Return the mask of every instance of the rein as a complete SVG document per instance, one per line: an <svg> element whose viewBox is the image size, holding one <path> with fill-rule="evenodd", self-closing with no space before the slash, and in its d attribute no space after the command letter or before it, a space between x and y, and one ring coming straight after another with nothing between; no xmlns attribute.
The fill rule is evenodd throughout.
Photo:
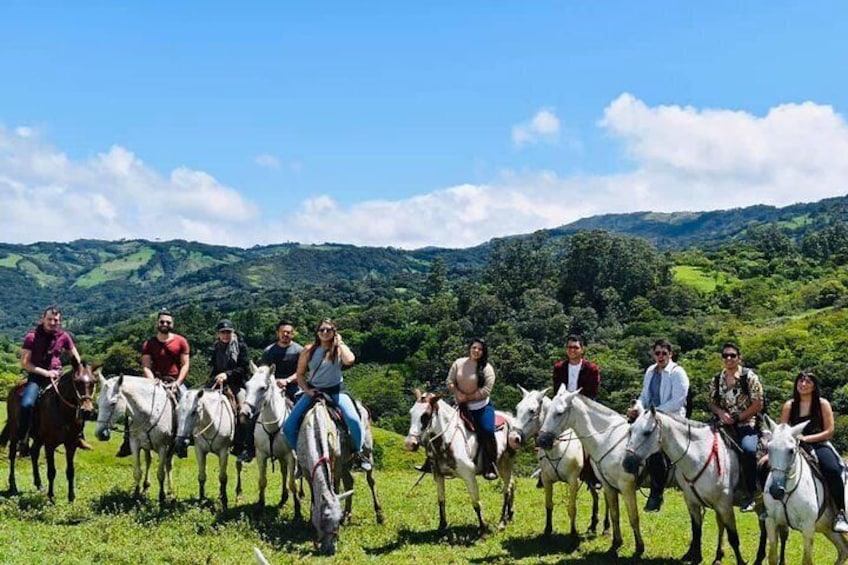
<svg viewBox="0 0 848 565"><path fill-rule="evenodd" d="M792 461L790 470L780 468L772 467L772 471L776 470L784 473L787 479L795 479L795 484L791 491L786 492L780 502L783 509L787 524L792 529L799 529L792 525L787 506L792 495L796 492L800 485L805 465L799 458L797 451ZM824 513L826 504L822 504L818 498L818 490L816 487L816 478L808 461L806 467L810 467L810 472L812 476L814 491L816 498L817 516L816 523Z"/></svg>

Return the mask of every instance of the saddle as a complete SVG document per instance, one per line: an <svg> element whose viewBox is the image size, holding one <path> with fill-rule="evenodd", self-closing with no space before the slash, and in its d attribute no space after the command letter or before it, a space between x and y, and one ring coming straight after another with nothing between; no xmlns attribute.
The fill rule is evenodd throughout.
<svg viewBox="0 0 848 565"><path fill-rule="evenodd" d="M464 405L458 407L460 418L468 432L476 433L475 426L466 406ZM495 417L495 431L496 433L503 430L507 424L507 419L500 414L496 412Z"/></svg>

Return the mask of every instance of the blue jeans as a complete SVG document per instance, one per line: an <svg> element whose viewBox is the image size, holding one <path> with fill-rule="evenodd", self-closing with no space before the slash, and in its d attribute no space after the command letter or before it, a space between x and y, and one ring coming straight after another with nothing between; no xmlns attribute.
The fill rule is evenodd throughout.
<svg viewBox="0 0 848 565"><path fill-rule="evenodd" d="M31 417L32 409L35 405L37 401L39 393L41 389L40 379L30 375L24 389L21 401L18 428L18 438L23 439L29 431L31 423Z"/></svg>
<svg viewBox="0 0 848 565"><path fill-rule="evenodd" d="M477 410L468 410L468 413L474 424L476 432L481 439L494 437L495 433L495 408L490 401L487 405Z"/></svg>
<svg viewBox="0 0 848 565"><path fill-rule="evenodd" d="M357 453L361 452L363 436L361 423L352 398L346 393L339 392L330 395L333 401L340 409L349 431L353 450ZM312 397L306 394L301 394L284 424L284 434L290 446L296 450L299 431L302 421L312 404Z"/></svg>

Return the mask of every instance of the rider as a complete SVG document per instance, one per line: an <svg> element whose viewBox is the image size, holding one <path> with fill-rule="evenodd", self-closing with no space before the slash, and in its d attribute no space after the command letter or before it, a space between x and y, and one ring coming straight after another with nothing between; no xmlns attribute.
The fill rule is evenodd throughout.
<svg viewBox="0 0 848 565"><path fill-rule="evenodd" d="M157 379L169 386L175 391L178 400L186 390L184 382L188 374L190 366L190 349L188 341L182 336L173 332L174 326L174 318L168 309L164 308L159 311L157 318L157 332L155 336L145 341L142 347L142 364L144 376L150 379ZM125 430L124 439L117 456L124 457L131 455L129 435Z"/></svg>
<svg viewBox="0 0 848 565"><path fill-rule="evenodd" d="M354 402L343 382L342 368L352 365L355 360L355 356L337 331L336 323L326 318L316 328L315 340L304 348L299 357L297 368L297 380L302 392L284 424L284 434L291 447L296 450L299 431L302 421L312 404L314 395L319 392L329 395L341 411L348 428L356 462L365 470L370 470L372 466L371 453L363 453L363 433L362 424Z"/></svg>
<svg viewBox="0 0 848 565"><path fill-rule="evenodd" d="M834 417L830 403L821 396L817 377L812 371L802 371L796 377L793 389L793 398L785 403L782 408L780 422L794 426L803 422L808 422L800 439L800 445L809 453L814 451L837 511L832 528L834 532L844 533L848 532L848 522L845 515L844 484L842 477L842 464L841 459L830 441L834 433Z"/></svg>
<svg viewBox="0 0 848 565"><path fill-rule="evenodd" d="M582 395L595 400L597 396L601 379L598 366L584 358L584 343L582 337L572 334L566 338L566 349L567 359L558 361L554 365L552 374L553 378L553 390L555 394L564 383L568 392L573 392L579 389ZM583 469L583 477L586 482L600 488L600 485L591 467L588 463L588 453L586 453L586 459ZM541 475L537 482L537 487L541 489Z"/></svg>
<svg viewBox="0 0 848 565"><path fill-rule="evenodd" d="M206 388L219 388L223 390L225 386L235 398L237 405L241 404L245 398L245 384L249 374L249 354L247 346L234 330L232 322L227 319L221 319L216 326L216 340L211 352L210 365L210 375L205 385ZM248 425L239 421L236 426L235 435L231 453L237 455L241 461L241 456L245 448L245 438L248 434ZM234 406L234 413L238 414L238 405Z"/></svg>
<svg viewBox="0 0 848 565"><path fill-rule="evenodd" d="M673 349L668 339L658 339L653 343L652 352L656 362L646 370L643 381L643 388L635 406L628 409L627 416L631 420L637 417L640 411L652 406L658 410L684 417L689 387L689 380L685 370L672 360ZM663 502L663 492L668 475L668 463L665 456L661 451L650 456L646 462L648 472L650 479L650 493L644 509L647 512L659 512Z"/></svg>
<svg viewBox="0 0 848 565"><path fill-rule="evenodd" d="M488 347L483 339L473 338L470 343L468 356L457 359L450 368L446 382L448 391L453 393L458 406L465 409L472 420L479 440L482 458L483 477L488 480L497 479L497 443L495 435L495 409L489 398L495 382L495 372L492 364L488 362Z"/></svg>
<svg viewBox="0 0 848 565"><path fill-rule="evenodd" d="M61 328L61 310L56 306L48 306L43 312L39 324L25 335L22 346L20 362L21 366L28 374L21 401L18 428L18 449L22 457L29 455L28 436L31 428L32 410L38 398L40 391L62 375L62 352L69 352L79 365L82 361L71 336ZM92 448L81 436L78 440L78 447L84 449Z"/></svg>
<svg viewBox="0 0 848 565"><path fill-rule="evenodd" d="M261 359L261 364L275 367L276 385L283 390L287 399L293 404L296 400L296 393L300 390L297 379L297 367L299 356L303 349L301 345L293 340L295 331L292 323L286 320L280 320L276 326L277 341L264 349ZM244 440L244 450L239 454L238 459L243 462L250 462L255 455L255 450L253 430L258 414L256 414L246 425Z"/></svg>
<svg viewBox="0 0 848 565"><path fill-rule="evenodd" d="M754 511L754 496L756 492L756 454L759 437L757 426L757 415L762 411L764 398L763 387L758 377L752 370L741 365L741 350L735 343L727 342L721 347L721 352L724 368L710 383L709 396L709 408L723 426L731 432L731 436L739 443L742 451L740 458L745 491L745 495L741 503L741 512Z"/></svg>

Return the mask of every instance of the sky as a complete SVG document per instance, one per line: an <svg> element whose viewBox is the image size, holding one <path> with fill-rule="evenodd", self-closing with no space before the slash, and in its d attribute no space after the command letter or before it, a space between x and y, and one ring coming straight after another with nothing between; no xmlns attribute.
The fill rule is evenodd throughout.
<svg viewBox="0 0 848 565"><path fill-rule="evenodd" d="M17 243L81 239L183 239L242 247L287 242L332 242L404 248L473 246L497 237L555 227L597 214L715 210L758 204L782 206L848 194L848 3L812 1L688 2L665 1L407 2L55 2L0 0L0 242Z"/></svg>

